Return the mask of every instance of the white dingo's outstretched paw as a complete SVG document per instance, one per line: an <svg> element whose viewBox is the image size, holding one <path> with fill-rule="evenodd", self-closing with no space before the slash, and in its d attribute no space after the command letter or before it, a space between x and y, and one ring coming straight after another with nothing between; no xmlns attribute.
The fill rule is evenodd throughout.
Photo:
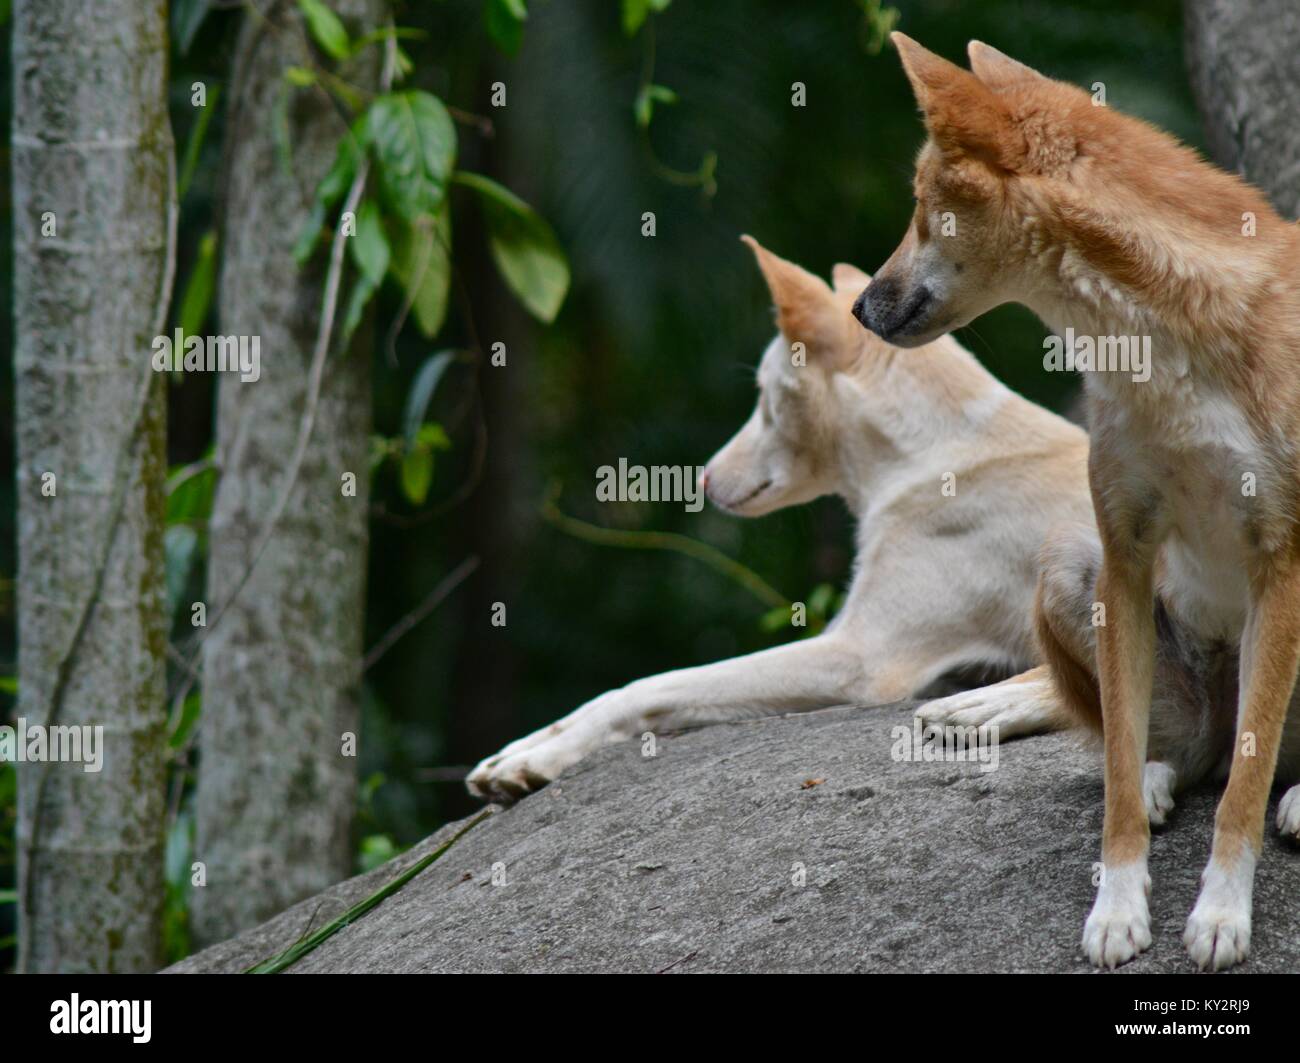
<svg viewBox="0 0 1300 1063"><path fill-rule="evenodd" d="M1213 856L1202 875L1202 888L1188 921L1184 937L1184 944L1190 956L1200 969L1218 971L1242 962L1248 957L1251 935L1251 908L1255 859L1254 853L1246 849L1238 858L1233 866L1227 867Z"/></svg>
<svg viewBox="0 0 1300 1063"><path fill-rule="evenodd" d="M480 798L506 803L515 801L547 785L568 767L582 759L590 749L575 732L579 729L554 724L504 748L501 752L484 760L467 776L466 784L471 793Z"/></svg>
<svg viewBox="0 0 1300 1063"><path fill-rule="evenodd" d="M1055 693L1048 678L1024 680L1017 678L993 685L960 693L925 703L916 709L916 715L925 725L987 728L997 726L999 740L1059 729L1061 725Z"/></svg>
<svg viewBox="0 0 1300 1063"><path fill-rule="evenodd" d="M1283 796L1279 804L1277 819L1277 827L1280 833L1291 840L1300 842L1300 784L1288 790Z"/></svg>
<svg viewBox="0 0 1300 1063"><path fill-rule="evenodd" d="M1093 908L1086 921L1082 942L1083 952L1095 966L1113 968L1127 962L1149 947L1152 941L1147 897L1151 889L1144 860L1120 868L1106 869Z"/></svg>
<svg viewBox="0 0 1300 1063"><path fill-rule="evenodd" d="M1175 805L1173 791L1176 784L1176 773L1170 765L1162 762L1152 761L1145 765L1143 781L1143 797L1150 824L1154 826L1162 826Z"/></svg>

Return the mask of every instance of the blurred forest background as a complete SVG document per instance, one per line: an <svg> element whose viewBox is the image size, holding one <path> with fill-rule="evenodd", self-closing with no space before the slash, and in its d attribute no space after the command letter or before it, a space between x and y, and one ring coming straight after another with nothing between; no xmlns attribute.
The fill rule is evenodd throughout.
<svg viewBox="0 0 1300 1063"><path fill-rule="evenodd" d="M555 231L572 279L553 323L528 315L503 282L485 248L482 215L472 198L451 196L456 273L446 322L432 339L410 326L383 342L405 299L393 284L377 293L372 431L398 439L414 384L435 353L505 342L506 367L447 361L425 419L439 427L430 482L405 482L396 464L380 465L372 487L364 644L371 648L468 557L480 564L429 616L405 633L364 676L354 866L368 868L475 806L459 779L479 759L600 692L646 674L754 650L791 636L760 623L768 607L712 569L675 553L597 545L561 531L542 511L549 496L564 513L611 529L677 531L711 544L755 571L792 600L846 580L851 560L851 527L835 499L750 522L674 504L598 504L595 469L614 462L700 466L747 416L754 398L751 370L774 329L765 288L739 233L825 276L837 260L875 270L893 249L911 214L910 171L923 131L898 61L883 36L890 24L963 65L966 41L977 37L1053 76L1087 86L1103 81L1109 102L1199 145L1200 133L1185 71L1178 0L856 0L648 0L530 0L472 0L409 0L394 7L395 24L421 31L400 42L412 65L403 87L427 90L455 110L460 168L487 175L522 197ZM215 333L212 257L225 143L242 135L224 110L242 4L172 0L171 115L181 165L191 171L181 204L177 280L170 325L185 315ZM1042 325L1023 309L1005 306L959 336L1001 380L1059 411L1070 404L1075 381L1040 371ZM0 675L6 676L0 722L13 722L15 676L12 319L0 314L0 467ZM174 470L205 460L214 445L216 380L191 373L169 386L167 462ZM169 811L169 954L174 959L191 947L184 926L194 756L177 762L180 798ZM15 927L15 768L0 764L0 970L12 965ZM172 519L195 529L192 552L168 562L186 601L203 597L206 499L201 491ZM10 149L0 159L0 298L12 306ZM0 110L10 123L13 80L5 40ZM190 105L194 82L207 83L209 107ZM506 603L508 624L492 626L492 603ZM492 106L492 83L507 85L507 106ZM806 106L791 106L792 83L806 85ZM644 212L655 212L656 235L642 236ZM10 0L0 0L6 35Z"/></svg>

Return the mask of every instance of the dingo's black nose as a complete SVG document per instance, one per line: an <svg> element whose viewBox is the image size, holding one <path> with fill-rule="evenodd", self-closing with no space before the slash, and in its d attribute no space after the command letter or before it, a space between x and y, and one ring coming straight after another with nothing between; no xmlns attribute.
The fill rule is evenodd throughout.
<svg viewBox="0 0 1300 1063"><path fill-rule="evenodd" d="M905 292L900 284L891 278L877 278L860 294L853 307L853 314L863 326L888 342L905 335L927 315L931 298L929 289L919 285L910 292Z"/></svg>
<svg viewBox="0 0 1300 1063"><path fill-rule="evenodd" d="M864 289L857 298L852 307L852 312L855 318L865 327L870 328L870 325L867 319L867 313L866 306L868 289Z"/></svg>
<svg viewBox="0 0 1300 1063"><path fill-rule="evenodd" d="M885 329L898 303L899 285L890 278L877 278L862 292L854 303L852 311L857 320L867 329L885 339Z"/></svg>

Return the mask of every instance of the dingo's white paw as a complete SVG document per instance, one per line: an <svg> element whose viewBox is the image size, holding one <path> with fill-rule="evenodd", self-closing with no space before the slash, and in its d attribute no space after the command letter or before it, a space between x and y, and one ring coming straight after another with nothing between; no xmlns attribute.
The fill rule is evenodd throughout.
<svg viewBox="0 0 1300 1063"><path fill-rule="evenodd" d="M1251 935L1251 920L1248 912L1213 910L1199 901L1189 918L1184 937L1184 944L1190 956L1202 970L1218 971L1244 961L1248 955Z"/></svg>
<svg viewBox="0 0 1300 1063"><path fill-rule="evenodd" d="M1203 970L1220 970L1244 961L1248 955L1251 935L1251 903L1255 858L1252 852L1244 852L1229 870L1212 857L1202 876L1202 888L1188 921L1184 936L1184 944L1193 961Z"/></svg>
<svg viewBox="0 0 1300 1063"><path fill-rule="evenodd" d="M1058 729L1059 723L1056 715L1057 703L1049 679L1018 681L1013 680L953 695L925 703L917 709L915 715L926 725L988 728L996 725L1000 740Z"/></svg>
<svg viewBox="0 0 1300 1063"><path fill-rule="evenodd" d="M1132 959L1150 946L1152 942L1147 897L1150 890L1150 880L1143 860L1124 867L1106 870L1092 910L1086 921L1082 942L1083 951L1094 965L1112 969Z"/></svg>
<svg viewBox="0 0 1300 1063"><path fill-rule="evenodd" d="M580 760L588 750L581 742L575 740L570 729L554 724L504 748L501 752L484 760L467 776L466 784L471 793L483 799L511 803L547 785L568 767Z"/></svg>
<svg viewBox="0 0 1300 1063"><path fill-rule="evenodd" d="M1288 790L1283 796L1279 805L1277 817L1277 827L1280 833L1294 841L1300 841L1300 784Z"/></svg>
<svg viewBox="0 0 1300 1063"><path fill-rule="evenodd" d="M1176 782L1176 773L1172 767L1166 763L1152 761L1145 765L1143 781L1143 797L1150 824L1154 826L1164 825L1169 814L1175 806L1173 792Z"/></svg>

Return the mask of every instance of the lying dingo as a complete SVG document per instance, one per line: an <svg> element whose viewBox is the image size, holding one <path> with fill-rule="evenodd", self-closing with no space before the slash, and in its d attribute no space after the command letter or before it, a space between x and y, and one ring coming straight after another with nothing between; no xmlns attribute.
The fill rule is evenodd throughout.
<svg viewBox="0 0 1300 1063"><path fill-rule="evenodd" d="M939 337L917 352L903 352L875 338L853 320L850 305L870 278L850 265L835 266L834 287L746 238L772 293L780 332L764 352L758 372L758 403L748 422L710 461L701 476L708 498L738 516L759 516L833 492L843 498L858 519L856 568L844 608L822 634L742 657L650 677L592 699L565 718L509 745L477 766L467 779L471 792L486 798L513 800L547 783L592 750L639 734L847 704L871 706L906 699L956 669L1020 670L1036 662L1031 616L1038 550L1048 529L1059 522L1091 520L1086 471L1087 441L1084 431L1006 389L950 336ZM1030 700L997 719L1002 738L1066 721L1059 705ZM1051 690L1044 671L1018 678L1026 689Z"/></svg>

